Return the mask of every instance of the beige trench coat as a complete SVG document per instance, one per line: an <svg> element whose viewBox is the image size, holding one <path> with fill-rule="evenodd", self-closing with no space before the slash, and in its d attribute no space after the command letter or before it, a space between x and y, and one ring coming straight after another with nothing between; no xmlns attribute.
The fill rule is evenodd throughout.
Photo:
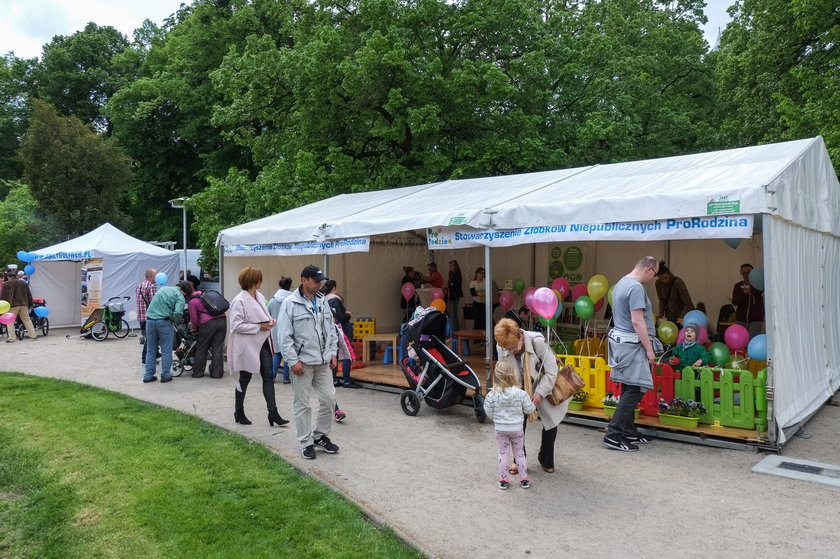
<svg viewBox="0 0 840 559"><path fill-rule="evenodd" d="M569 400L558 406L551 405L545 398L554 385L558 371L558 366L555 354L541 333L522 330L524 341L523 365L525 353L532 357L528 360L534 365L530 372L534 390L543 397L537 409L545 430L551 429L559 425L567 413ZM508 361L515 369L522 372L517 363L516 357L505 349L497 345L499 361Z"/></svg>

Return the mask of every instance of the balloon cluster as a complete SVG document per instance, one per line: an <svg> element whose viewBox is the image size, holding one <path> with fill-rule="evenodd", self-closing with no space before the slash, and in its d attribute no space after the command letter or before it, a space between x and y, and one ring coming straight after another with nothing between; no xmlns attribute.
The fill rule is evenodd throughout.
<svg viewBox="0 0 840 559"><path fill-rule="evenodd" d="M39 256L36 254L27 252L21 250L16 253L18 260L28 263L24 266L23 270L25 274L31 276L36 272L36 267L31 263L37 260Z"/></svg>
<svg viewBox="0 0 840 559"><path fill-rule="evenodd" d="M553 280L549 287L527 287L523 279L519 278L514 281L513 286L515 292L523 297L525 305L536 315L541 323L545 325L552 325L559 317L563 310L562 303L567 297L571 296L576 314L583 320L587 320L603 306L605 297L610 293L608 282L605 276L598 274L590 278L587 284L578 284L572 287L566 278L557 278ZM500 295L500 304L506 311L513 307L513 298L512 294L504 292Z"/></svg>
<svg viewBox="0 0 840 559"><path fill-rule="evenodd" d="M709 345L708 349L713 365L720 367L729 366L733 368L744 368L746 356L753 360L767 360L766 334L757 335L750 339L749 332L743 325L734 324L726 328L723 342L718 341ZM709 341L707 329L708 325L708 318L702 311L694 310L687 312L682 321L685 326L692 325L698 329L698 343L705 344ZM664 321L657 326L657 336L664 343L670 345L675 343L680 344L685 340L685 329L680 330L674 322ZM754 281L751 274L751 283L757 287L759 283L763 287L763 274Z"/></svg>

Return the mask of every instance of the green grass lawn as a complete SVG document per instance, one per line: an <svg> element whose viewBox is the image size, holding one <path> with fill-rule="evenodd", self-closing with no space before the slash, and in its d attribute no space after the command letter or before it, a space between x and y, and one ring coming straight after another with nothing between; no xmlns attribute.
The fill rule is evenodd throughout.
<svg viewBox="0 0 840 559"><path fill-rule="evenodd" d="M69 382L0 372L0 558L174 558L250 558L385 558L420 557L419 553L402 543L392 532L368 522L357 507L318 482L301 475L265 447L181 413L160 408L96 388Z"/></svg>

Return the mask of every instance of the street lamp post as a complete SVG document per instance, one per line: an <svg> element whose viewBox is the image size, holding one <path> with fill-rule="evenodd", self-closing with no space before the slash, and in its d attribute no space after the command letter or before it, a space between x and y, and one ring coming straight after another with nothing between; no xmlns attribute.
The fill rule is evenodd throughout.
<svg viewBox="0 0 840 559"><path fill-rule="evenodd" d="M186 269L188 261L187 231L186 208L184 204L190 198L180 197L168 201L171 207L175 209L182 209L183 239L183 245L184 257L182 270L183 280L186 280L187 274Z"/></svg>

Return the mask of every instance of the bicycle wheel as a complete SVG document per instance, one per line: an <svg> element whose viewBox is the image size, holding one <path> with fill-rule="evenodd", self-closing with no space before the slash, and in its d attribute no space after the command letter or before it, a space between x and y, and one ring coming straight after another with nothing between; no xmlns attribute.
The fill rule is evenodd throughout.
<svg viewBox="0 0 840 559"><path fill-rule="evenodd" d="M49 322L48 318L45 317L40 319L41 321L40 328L41 326L42 333L44 336L48 335L49 331Z"/></svg>
<svg viewBox="0 0 840 559"><path fill-rule="evenodd" d="M117 329L113 331L114 336L118 338L125 338L130 332L130 327L126 320L122 319L119 323Z"/></svg>
<svg viewBox="0 0 840 559"><path fill-rule="evenodd" d="M103 341L107 338L108 334L108 328L106 324L102 321L98 321L91 326L90 333L94 340L99 341Z"/></svg>

